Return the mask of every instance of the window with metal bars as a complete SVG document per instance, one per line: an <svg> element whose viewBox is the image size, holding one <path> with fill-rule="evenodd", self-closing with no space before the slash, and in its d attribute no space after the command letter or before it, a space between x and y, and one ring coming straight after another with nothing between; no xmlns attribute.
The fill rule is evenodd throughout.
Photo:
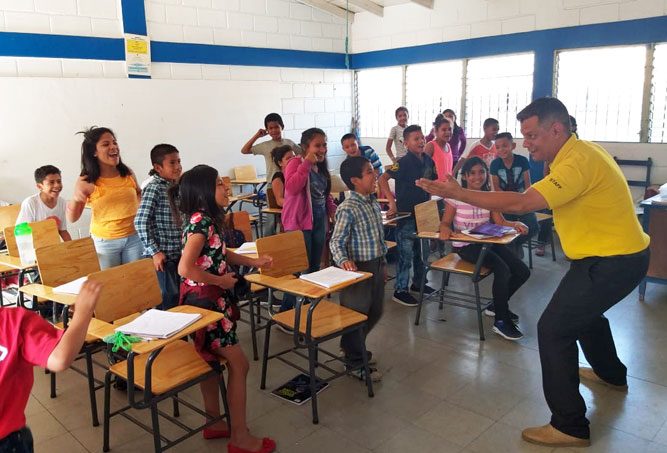
<svg viewBox="0 0 667 453"><path fill-rule="evenodd" d="M495 118L500 122L500 131L507 131L516 136L520 134L520 126L516 119L517 113L531 102L533 85L534 57L533 53L519 54L477 58L468 60L467 69L465 101L465 124L468 136L477 137L483 136L482 127L485 118Z"/></svg>
<svg viewBox="0 0 667 453"><path fill-rule="evenodd" d="M403 86L403 66L363 70L357 72L357 100L358 104L357 117L359 133L363 137L387 137L392 127L396 125L395 110L401 105Z"/></svg>
<svg viewBox="0 0 667 453"><path fill-rule="evenodd" d="M667 43L663 43L655 45L653 56L653 66L649 114L649 132L648 137L650 142L659 143L667 143Z"/></svg>

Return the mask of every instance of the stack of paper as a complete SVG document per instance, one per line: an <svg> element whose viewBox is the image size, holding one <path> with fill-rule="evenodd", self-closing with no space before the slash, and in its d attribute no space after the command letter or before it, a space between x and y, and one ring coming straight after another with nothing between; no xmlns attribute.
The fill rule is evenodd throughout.
<svg viewBox="0 0 667 453"><path fill-rule="evenodd" d="M150 309L131 322L115 329L125 334L137 336L148 339L160 339L167 338L190 325L202 317L200 313L181 313Z"/></svg>
<svg viewBox="0 0 667 453"><path fill-rule="evenodd" d="M299 278L309 282L326 288L330 288L347 282L355 280L363 276L363 274L345 270L332 266L331 266L319 271L308 274L302 274Z"/></svg>
<svg viewBox="0 0 667 453"><path fill-rule="evenodd" d="M258 254L256 244L255 242L245 242L237 249L235 251L236 254Z"/></svg>
<svg viewBox="0 0 667 453"><path fill-rule="evenodd" d="M53 288L53 291L57 293L62 293L78 295L84 282L87 280L87 276L85 276L77 279L68 283Z"/></svg>

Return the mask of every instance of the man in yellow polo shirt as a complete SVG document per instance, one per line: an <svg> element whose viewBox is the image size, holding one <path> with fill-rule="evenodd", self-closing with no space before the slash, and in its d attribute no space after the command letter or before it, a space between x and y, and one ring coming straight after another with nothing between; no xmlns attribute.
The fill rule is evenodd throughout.
<svg viewBox="0 0 667 453"><path fill-rule="evenodd" d="M519 214L549 208L553 210L555 226L565 253L573 261L538 322L538 338L545 397L552 413L550 424L523 430L522 437L529 442L554 447L578 447L590 445L589 422L585 416L586 406L578 388L581 379L605 384L614 390L627 391L627 370L617 355L609 323L603 313L630 293L645 276L649 261L649 237L643 232L635 214L630 190L622 173L610 155L599 145L577 139L571 132L568 112L565 106L556 98L542 98L534 101L517 115L526 147L534 160L548 162L551 173L524 192L481 192L462 189L453 178L443 182L420 180L416 184L429 192L447 198L452 198L490 210ZM592 368L578 368L577 340Z"/></svg>

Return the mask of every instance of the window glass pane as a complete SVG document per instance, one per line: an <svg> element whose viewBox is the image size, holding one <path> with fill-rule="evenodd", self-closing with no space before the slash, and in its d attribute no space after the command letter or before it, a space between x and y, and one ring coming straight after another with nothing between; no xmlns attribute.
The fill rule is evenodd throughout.
<svg viewBox="0 0 667 453"><path fill-rule="evenodd" d="M652 86L651 109L650 119L651 129L649 140L656 143L663 143L667 142L667 44L660 44L656 46L654 54L654 64Z"/></svg>
<svg viewBox="0 0 667 453"><path fill-rule="evenodd" d="M401 105L402 95L402 66L386 68L363 70L357 72L358 94L358 113L360 136L365 137L387 137L391 128L396 124L394 110Z"/></svg>
<svg viewBox="0 0 667 453"><path fill-rule="evenodd" d="M462 60L411 65L407 67L406 82L406 100L410 115L409 123L422 125L426 136L430 130L435 117L445 109L449 108L455 111L458 115L461 104L463 64Z"/></svg>
<svg viewBox="0 0 667 453"><path fill-rule="evenodd" d="M558 55L557 86L557 96L566 106L571 115L577 119L579 137L584 139L602 141L639 142L640 136L641 118L646 51L645 45L622 47L561 51Z"/></svg>
<svg viewBox="0 0 667 453"><path fill-rule="evenodd" d="M533 85L534 57L533 53L469 59L467 69L466 102L466 115L465 128L469 137L482 137L482 125L485 119L492 117L498 120L500 124L500 131L509 131L515 136L520 134L519 124L516 120L516 114L531 102Z"/></svg>

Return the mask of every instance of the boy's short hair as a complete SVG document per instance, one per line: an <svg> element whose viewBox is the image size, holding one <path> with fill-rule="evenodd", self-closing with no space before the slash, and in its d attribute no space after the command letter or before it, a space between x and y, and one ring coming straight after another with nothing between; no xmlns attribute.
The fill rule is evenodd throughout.
<svg viewBox="0 0 667 453"><path fill-rule="evenodd" d="M517 119L520 123L529 118L535 116L538 118L539 125L542 126L546 121L557 122L561 123L565 128L567 132L571 132L570 116L564 104L558 99L551 97L542 97L532 102L517 114Z"/></svg>
<svg viewBox="0 0 667 453"><path fill-rule="evenodd" d="M362 177L364 167L368 164L370 164L370 160L361 156L352 156L346 158L342 163L340 169L340 176L348 188L354 191L355 189L354 185L351 180L353 177L360 178Z"/></svg>
<svg viewBox="0 0 667 453"><path fill-rule="evenodd" d="M483 125L483 129L485 129L493 125L499 125L499 121L497 119L493 118L488 118L484 121Z"/></svg>
<svg viewBox="0 0 667 453"><path fill-rule="evenodd" d="M61 175L61 171L56 167L52 165L46 165L36 169L34 173L34 178L36 183L41 184L45 180L48 175L52 174L56 174Z"/></svg>
<svg viewBox="0 0 667 453"><path fill-rule="evenodd" d="M280 125L281 129L284 129L284 124L281 116L277 113L270 113L265 117L264 122L265 129L266 128L268 128L268 123L272 122L276 122Z"/></svg>
<svg viewBox="0 0 667 453"><path fill-rule="evenodd" d="M497 134L495 139L496 141L500 139L506 139L510 141L511 142L513 142L513 137L511 133L509 132L504 132Z"/></svg>
<svg viewBox="0 0 667 453"><path fill-rule="evenodd" d="M402 111L409 115L409 111L408 111L407 107L403 106L399 106L395 111L395 117L397 118L399 113Z"/></svg>
<svg viewBox="0 0 667 453"><path fill-rule="evenodd" d="M403 132L403 136L404 140L407 140L410 134L414 132L422 132L421 126L417 125L410 125L405 128Z"/></svg>
<svg viewBox="0 0 667 453"><path fill-rule="evenodd" d="M355 134L353 133L347 133L342 136L340 141L342 146L345 140L352 139L357 140L357 138Z"/></svg>

